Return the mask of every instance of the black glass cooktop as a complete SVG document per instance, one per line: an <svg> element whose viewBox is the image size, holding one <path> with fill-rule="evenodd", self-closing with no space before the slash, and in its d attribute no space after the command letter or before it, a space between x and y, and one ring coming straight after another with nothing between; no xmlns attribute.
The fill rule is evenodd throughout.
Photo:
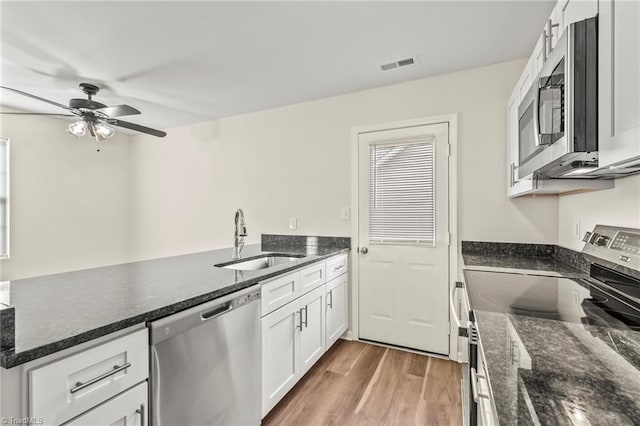
<svg viewBox="0 0 640 426"><path fill-rule="evenodd" d="M513 314L534 317L627 329L640 330L640 311L633 301L625 298L614 290L593 280L572 279L559 277L539 276L481 271L465 271L465 277L474 285L468 287L471 304L474 310Z"/></svg>

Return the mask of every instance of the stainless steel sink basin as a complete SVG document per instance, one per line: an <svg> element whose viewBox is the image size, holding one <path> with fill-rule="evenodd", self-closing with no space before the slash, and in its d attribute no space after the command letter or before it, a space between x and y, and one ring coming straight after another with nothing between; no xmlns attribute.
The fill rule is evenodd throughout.
<svg viewBox="0 0 640 426"><path fill-rule="evenodd" d="M272 253L245 259L241 259L214 265L217 267L245 271L261 270L289 263L304 257L304 255L296 255Z"/></svg>

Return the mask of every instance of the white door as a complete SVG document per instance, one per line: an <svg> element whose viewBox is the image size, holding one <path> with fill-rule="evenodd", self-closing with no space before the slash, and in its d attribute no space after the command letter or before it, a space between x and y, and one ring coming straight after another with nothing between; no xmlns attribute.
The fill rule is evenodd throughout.
<svg viewBox="0 0 640 426"><path fill-rule="evenodd" d="M325 349L325 287L321 286L303 296L299 299L301 315L302 315L302 329L300 335L300 364L301 370L300 374L304 374L324 353Z"/></svg>
<svg viewBox="0 0 640 426"><path fill-rule="evenodd" d="M293 386L300 376L299 356L300 342L299 338L301 319L298 302L295 301L277 310L262 318L262 416L266 415Z"/></svg>
<svg viewBox="0 0 640 426"><path fill-rule="evenodd" d="M448 171L449 146L448 123L441 123L359 134L358 188L359 302L359 338L442 354L449 354L448 330L449 326L448 295L449 268Z"/></svg>
<svg viewBox="0 0 640 426"><path fill-rule="evenodd" d="M326 348L329 349L348 328L348 307L347 303L348 299L347 288L348 274L346 273L326 283L326 289Z"/></svg>

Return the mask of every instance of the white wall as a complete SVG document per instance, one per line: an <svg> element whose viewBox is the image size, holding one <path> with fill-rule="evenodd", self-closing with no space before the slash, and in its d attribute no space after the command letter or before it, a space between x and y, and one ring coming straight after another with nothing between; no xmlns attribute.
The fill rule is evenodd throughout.
<svg viewBox="0 0 640 426"><path fill-rule="evenodd" d="M118 135L104 144L100 153L95 151L95 144L88 135L77 141L64 131L70 122L53 118L2 115L0 123L0 135L10 138L11 152L10 212L11 216L11 259L0 261L1 279L15 279L123 262L128 259L129 188L129 146L127 136Z"/></svg>
<svg viewBox="0 0 640 426"><path fill-rule="evenodd" d="M556 196L507 200L505 172L505 102L525 62L520 60L228 118L170 130L166 138L118 135L96 153L88 137L76 141L64 132L68 122L50 118L2 117L1 135L11 137L11 260L0 263L2 279L13 279L230 246L233 238L233 213L238 206L245 210L250 242L257 242L261 233L289 233L349 236L350 223L341 219L341 208L350 206L350 137L351 127L459 112L459 231L460 239L556 243L558 232L558 201ZM288 230L288 217L298 217L298 231Z"/></svg>
<svg viewBox="0 0 640 426"><path fill-rule="evenodd" d="M557 197L545 197L510 200L506 198L505 158L506 100L525 63L519 60L490 66L418 80L169 130L169 135L162 140L144 136L133 136L132 153L132 256L138 259L163 256L232 245L234 208L242 207L246 214L250 242L258 241L260 233L288 233L334 235L350 235L350 223L341 219L341 208L350 206L350 133L351 127L455 112L459 112L459 234L461 239L474 240L557 243ZM287 229L290 215L298 218L297 232Z"/></svg>
<svg viewBox="0 0 640 426"><path fill-rule="evenodd" d="M640 175L615 180L615 188L607 190L559 197L559 233L558 244L564 247L580 251L583 246L581 239L585 232L593 229L594 225L601 224L640 228ZM575 233L577 224L580 228L579 232L580 238Z"/></svg>

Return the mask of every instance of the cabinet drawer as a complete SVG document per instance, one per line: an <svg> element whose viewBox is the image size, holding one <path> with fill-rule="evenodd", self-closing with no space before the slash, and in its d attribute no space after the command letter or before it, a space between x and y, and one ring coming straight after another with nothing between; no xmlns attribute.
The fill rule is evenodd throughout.
<svg viewBox="0 0 640 426"><path fill-rule="evenodd" d="M262 284L261 290L262 316L264 316L278 308L296 299L300 294L300 285L299 272L294 273L283 276Z"/></svg>
<svg viewBox="0 0 640 426"><path fill-rule="evenodd" d="M30 416L43 418L46 424L60 424L84 412L148 378L148 332L144 329L41 367L29 371L29 392Z"/></svg>
<svg viewBox="0 0 640 426"><path fill-rule="evenodd" d="M345 254L331 258L326 261L326 281L331 280L339 276L348 271L348 254Z"/></svg>
<svg viewBox="0 0 640 426"><path fill-rule="evenodd" d="M326 279L325 272L325 262L318 262L300 271L300 295L303 295L325 283Z"/></svg>
<svg viewBox="0 0 640 426"><path fill-rule="evenodd" d="M148 423L148 398L147 383L144 382L118 396L95 408L66 424L65 426L103 426L117 425L146 426Z"/></svg>

